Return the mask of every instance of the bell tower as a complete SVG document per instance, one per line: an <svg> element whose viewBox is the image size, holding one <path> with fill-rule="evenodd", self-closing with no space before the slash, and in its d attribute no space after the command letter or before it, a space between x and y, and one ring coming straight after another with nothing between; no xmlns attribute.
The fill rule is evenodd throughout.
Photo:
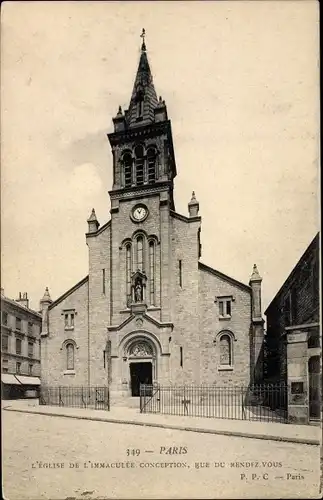
<svg viewBox="0 0 323 500"><path fill-rule="evenodd" d="M142 41L140 58L128 109L123 111L120 105L116 115L113 119L114 131L108 135L113 157L113 184L112 189L109 193L111 199L112 213L117 204L114 200L131 197L132 192L135 197L139 194L147 194L159 191L167 192L167 201L170 209L174 210L173 189L173 180L176 175L176 168L170 119L168 119L166 103L161 97L157 98L147 54L145 39L145 29L141 33Z"/></svg>
<svg viewBox="0 0 323 500"><path fill-rule="evenodd" d="M114 130L108 135L113 157L113 184L109 194L111 202L110 247L111 324L119 324L121 316L124 320L126 313L137 314L147 311L160 321L169 321L171 308L170 296L171 270L171 211L175 210L173 194L174 179L176 175L176 167L171 126L165 101L157 96L148 59L145 38L145 29L141 35L142 41L139 62L128 107L125 111L119 106L116 116L112 119Z"/></svg>

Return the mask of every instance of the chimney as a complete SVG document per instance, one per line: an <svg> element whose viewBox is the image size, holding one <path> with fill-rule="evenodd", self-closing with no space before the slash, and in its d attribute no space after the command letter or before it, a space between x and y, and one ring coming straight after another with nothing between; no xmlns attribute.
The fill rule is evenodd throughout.
<svg viewBox="0 0 323 500"><path fill-rule="evenodd" d="M23 295L20 291L19 294L19 298L15 300L21 305L27 308L29 308L29 301L28 297L27 292L24 292Z"/></svg>

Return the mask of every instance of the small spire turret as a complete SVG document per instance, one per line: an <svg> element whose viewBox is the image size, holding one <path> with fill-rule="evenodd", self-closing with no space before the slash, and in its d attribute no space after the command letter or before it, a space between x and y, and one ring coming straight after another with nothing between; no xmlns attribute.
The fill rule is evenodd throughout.
<svg viewBox="0 0 323 500"><path fill-rule="evenodd" d="M97 219L96 214L94 208L93 208L90 216L87 220L88 224L88 233L93 233L97 231L100 225Z"/></svg>
<svg viewBox="0 0 323 500"><path fill-rule="evenodd" d="M262 281L262 279L257 268L257 265L255 264L254 263L253 270L252 274L250 278L249 285L252 282Z"/></svg>
<svg viewBox="0 0 323 500"><path fill-rule="evenodd" d="M52 301L49 291L49 288L47 287L46 286L45 291L43 297L40 302L43 303L51 303Z"/></svg>
<svg viewBox="0 0 323 500"><path fill-rule="evenodd" d="M199 203L196 198L195 192L193 190L192 195L190 202L188 204L189 217L194 217L198 216L199 208Z"/></svg>

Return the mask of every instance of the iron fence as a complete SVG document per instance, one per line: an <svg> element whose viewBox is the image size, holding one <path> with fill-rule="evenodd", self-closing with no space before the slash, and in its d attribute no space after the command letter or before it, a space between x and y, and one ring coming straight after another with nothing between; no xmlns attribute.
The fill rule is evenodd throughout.
<svg viewBox="0 0 323 500"><path fill-rule="evenodd" d="M140 412L145 413L158 413L174 415L230 419L275 422L287 422L287 385L279 384L219 387L215 386L165 386L140 384Z"/></svg>
<svg viewBox="0 0 323 500"><path fill-rule="evenodd" d="M41 386L39 402L42 405L48 405L66 407L86 408L110 410L110 406L109 391L108 387L88 386L90 387L83 386L79 387L65 386L59 386L55 387L51 386Z"/></svg>

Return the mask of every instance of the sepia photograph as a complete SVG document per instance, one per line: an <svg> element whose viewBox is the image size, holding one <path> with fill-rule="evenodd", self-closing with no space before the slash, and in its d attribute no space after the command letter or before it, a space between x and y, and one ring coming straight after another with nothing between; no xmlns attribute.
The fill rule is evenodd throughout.
<svg viewBox="0 0 323 500"><path fill-rule="evenodd" d="M1 10L1 336L2 496L7 500L38 500L322 498L322 349L320 293L320 206L319 5L315 0L211 1L4 1Z"/></svg>

